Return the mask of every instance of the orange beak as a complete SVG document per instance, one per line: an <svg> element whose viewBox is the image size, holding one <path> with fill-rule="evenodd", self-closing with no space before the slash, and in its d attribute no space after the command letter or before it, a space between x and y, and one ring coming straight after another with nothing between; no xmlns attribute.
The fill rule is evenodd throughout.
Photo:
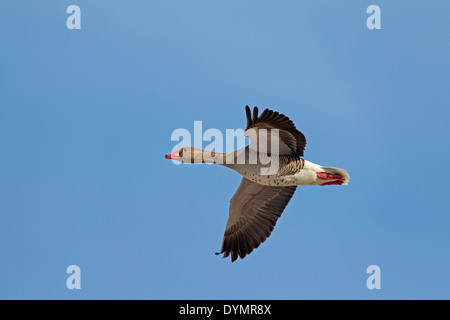
<svg viewBox="0 0 450 320"><path fill-rule="evenodd" d="M179 152L180 151L178 151L165 155L165 158L168 159L179 160L180 157Z"/></svg>

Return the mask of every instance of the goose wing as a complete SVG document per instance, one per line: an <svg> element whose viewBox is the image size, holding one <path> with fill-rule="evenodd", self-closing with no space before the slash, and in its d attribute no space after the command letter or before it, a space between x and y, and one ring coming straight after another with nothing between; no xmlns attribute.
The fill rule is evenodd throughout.
<svg viewBox="0 0 450 320"><path fill-rule="evenodd" d="M238 189L230 202L229 216L224 235L221 252L226 258L231 254L232 262L236 260L238 256L243 258L250 253L269 237L276 223L295 192L296 186L279 187L277 186L264 186L243 178Z"/></svg>
<svg viewBox="0 0 450 320"><path fill-rule="evenodd" d="M261 129L266 129L267 135L267 150L270 154L271 148L270 143L271 139L272 129L278 129L279 131L278 136L279 154L295 154L303 157L306 144L306 139L302 132L297 130L293 122L286 116L277 112L267 109L265 109L258 117L258 108L254 107L252 115L249 106L246 106L247 126L244 135L248 136L252 139L252 134L256 134L257 137L261 137L260 132ZM250 147L258 152L258 147L256 143L254 147L251 142Z"/></svg>

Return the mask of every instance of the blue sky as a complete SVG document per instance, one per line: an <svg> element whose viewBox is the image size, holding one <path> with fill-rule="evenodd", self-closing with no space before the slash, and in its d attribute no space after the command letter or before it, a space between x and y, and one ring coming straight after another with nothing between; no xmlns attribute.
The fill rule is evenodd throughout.
<svg viewBox="0 0 450 320"><path fill-rule="evenodd" d="M0 5L0 253L0 299L450 299L450 205L446 163L448 158L450 83L450 3L445 1L206 1L20 1L2 1ZM174 128L193 130L194 120L203 120L203 128L243 128L246 123L244 105L273 108L289 116L308 139L305 158L320 165L346 168L352 177L349 186L299 187L269 239L249 256L234 263L213 254L219 250L228 214L228 205L242 178L236 173L219 166L193 165L174 165L163 157L177 144L169 139ZM66 288L66 267L75 264L81 267L81 291ZM81 7L81 30L66 29L67 7L73 3ZM366 29L367 8L372 3L381 7L381 30ZM375 264L381 268L381 290L368 290L366 268Z"/></svg>

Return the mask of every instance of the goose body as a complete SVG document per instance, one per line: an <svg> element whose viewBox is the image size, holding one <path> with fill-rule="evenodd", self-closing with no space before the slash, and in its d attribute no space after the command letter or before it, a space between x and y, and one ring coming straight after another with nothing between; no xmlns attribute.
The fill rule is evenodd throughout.
<svg viewBox="0 0 450 320"><path fill-rule="evenodd" d="M233 164L224 163L223 165L235 170L245 178L256 183L268 186L287 186L310 185L321 185L325 183L323 179L319 178L318 173L325 173L324 167L304 159L289 155L281 155L278 157L279 165L279 169L275 174L267 175L261 174L261 169L268 166L260 163L250 164L247 156L245 164L235 164L236 160ZM348 184L349 177L345 170L334 168L327 168L328 173L340 174L343 179L339 178L330 180L339 182L339 184ZM248 152L248 146L245 151Z"/></svg>
<svg viewBox="0 0 450 320"><path fill-rule="evenodd" d="M225 230L221 252L225 258L231 254L232 263L239 257L243 258L250 253L269 237L277 221L292 197L298 185L346 185L350 178L346 170L332 167L324 167L306 160L302 158L306 142L305 136L297 130L290 118L266 108L258 117L258 108L254 108L252 116L249 106L246 106L247 124L245 135L251 138L250 145L242 149L224 154L206 151L190 147L183 148L166 156L166 158L180 161L186 163L214 163L225 166L237 172L243 176L240 186L230 202L229 217ZM255 140L267 141L266 145L251 143Z"/></svg>

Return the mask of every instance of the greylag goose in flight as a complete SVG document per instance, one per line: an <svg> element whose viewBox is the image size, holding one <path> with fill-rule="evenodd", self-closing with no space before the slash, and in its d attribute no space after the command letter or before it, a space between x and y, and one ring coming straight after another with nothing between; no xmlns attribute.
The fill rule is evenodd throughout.
<svg viewBox="0 0 450 320"><path fill-rule="evenodd" d="M166 158L180 161L184 163L215 163L231 168L243 176L241 183L230 202L229 215L224 234L221 251L224 258L230 255L233 263L238 257L243 258L249 254L270 236L278 219L294 194L298 185L346 185L350 178L346 170L321 166L308 161L302 158L306 144L305 136L298 130L290 119L282 114L266 109L258 116L258 108L254 107L252 115L250 108L246 105L247 125L244 135L251 137L250 145L242 149L227 153L219 153L206 151L191 147L186 147L166 155Z"/></svg>

